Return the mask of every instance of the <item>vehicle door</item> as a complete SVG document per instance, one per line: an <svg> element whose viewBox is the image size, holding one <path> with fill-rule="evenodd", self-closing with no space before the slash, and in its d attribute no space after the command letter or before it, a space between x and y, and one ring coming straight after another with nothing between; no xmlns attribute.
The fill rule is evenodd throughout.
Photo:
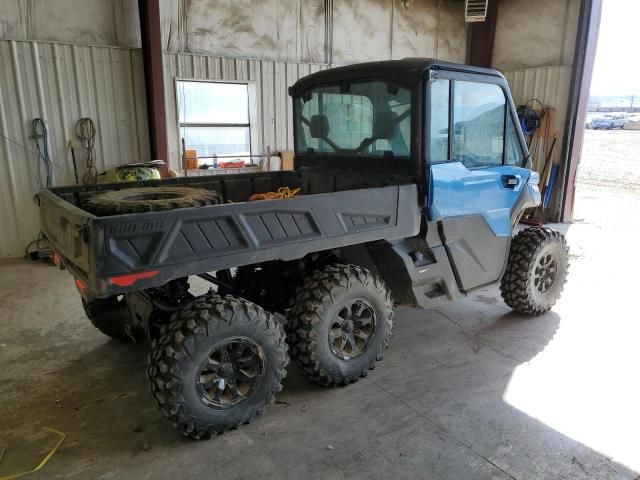
<svg viewBox="0 0 640 480"><path fill-rule="evenodd" d="M436 224L461 289L465 291L497 281L502 274L508 255L513 227L519 214L518 201L532 172L524 166L528 157L523 137L517 122L517 116L505 81L503 77L453 72L438 70L437 78L427 81L427 128L426 153L429 175L429 186L427 214L430 225Z"/></svg>

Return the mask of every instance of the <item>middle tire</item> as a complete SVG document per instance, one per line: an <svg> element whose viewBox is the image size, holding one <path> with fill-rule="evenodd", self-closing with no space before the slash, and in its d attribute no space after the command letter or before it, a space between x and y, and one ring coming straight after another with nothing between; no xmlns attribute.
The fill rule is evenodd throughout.
<svg viewBox="0 0 640 480"><path fill-rule="evenodd" d="M366 375L368 370L373 368L376 361L381 359L392 335L393 317L393 303L391 294L380 277L357 265L335 264L324 267L306 278L304 285L298 292L289 317L288 338L291 356L311 379L322 385L328 386L349 384Z"/></svg>
<svg viewBox="0 0 640 480"><path fill-rule="evenodd" d="M271 312L284 314L291 304L295 295L296 287L302 283L304 278L304 268L294 262L270 261L261 264L237 267L232 283L241 293L242 297L261 306Z"/></svg>

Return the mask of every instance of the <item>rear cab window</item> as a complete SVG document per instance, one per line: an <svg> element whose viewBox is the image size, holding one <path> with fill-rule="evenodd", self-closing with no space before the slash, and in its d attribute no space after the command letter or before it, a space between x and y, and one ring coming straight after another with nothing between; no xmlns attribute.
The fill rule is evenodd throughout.
<svg viewBox="0 0 640 480"><path fill-rule="evenodd" d="M411 146L411 93L408 89L383 81L364 81L339 85L317 86L294 100L294 122L297 133L295 149L297 154L305 154L359 157L409 158Z"/></svg>

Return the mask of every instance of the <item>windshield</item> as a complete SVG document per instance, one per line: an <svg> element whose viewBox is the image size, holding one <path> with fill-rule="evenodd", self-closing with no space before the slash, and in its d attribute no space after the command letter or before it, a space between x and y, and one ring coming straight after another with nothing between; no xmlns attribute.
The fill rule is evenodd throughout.
<svg viewBox="0 0 640 480"><path fill-rule="evenodd" d="M377 157L410 157L411 107L411 94L409 90L383 81L367 81L331 86L321 86L310 89L294 100L295 107L296 153L313 153L338 155Z"/></svg>

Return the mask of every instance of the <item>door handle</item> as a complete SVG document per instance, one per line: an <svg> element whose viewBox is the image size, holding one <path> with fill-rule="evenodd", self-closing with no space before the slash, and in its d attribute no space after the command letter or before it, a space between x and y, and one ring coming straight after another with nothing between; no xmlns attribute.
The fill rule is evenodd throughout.
<svg viewBox="0 0 640 480"><path fill-rule="evenodd" d="M507 188L514 189L520 184L520 177L521 176L517 175L507 174L509 175L502 175L501 178L503 186L503 187Z"/></svg>

